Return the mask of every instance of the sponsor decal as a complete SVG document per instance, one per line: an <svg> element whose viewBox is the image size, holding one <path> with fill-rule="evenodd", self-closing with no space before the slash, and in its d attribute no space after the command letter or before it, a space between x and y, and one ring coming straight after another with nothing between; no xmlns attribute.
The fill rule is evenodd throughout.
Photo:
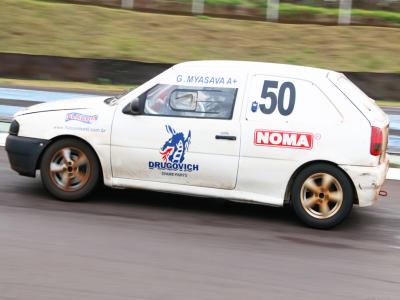
<svg viewBox="0 0 400 300"><path fill-rule="evenodd" d="M257 113L258 106L258 102L257 101L253 101L251 107L251 111L255 113L256 111Z"/></svg>
<svg viewBox="0 0 400 300"><path fill-rule="evenodd" d="M97 121L98 117L98 115L87 115L79 113L73 112L69 113L67 113L65 120L65 122L72 121L76 121L88 124L92 124L93 122Z"/></svg>
<svg viewBox="0 0 400 300"><path fill-rule="evenodd" d="M169 125L165 125L166 130L171 136L164 144L160 149L161 161L149 161L148 165L149 169L154 169L172 171L191 172L195 171L199 171L199 165L195 164L185 163L185 156L191 142L191 132L189 129L187 136L184 135L183 132L177 132ZM166 175L171 176L172 173L163 172L162 175Z"/></svg>
<svg viewBox="0 0 400 300"><path fill-rule="evenodd" d="M254 144L258 146L264 146L279 147L301 149L312 149L314 137L312 133L294 132L280 131L259 129L254 131Z"/></svg>
<svg viewBox="0 0 400 300"><path fill-rule="evenodd" d="M84 127L78 126L67 126L69 125L62 126L57 125L53 127L53 129L58 130L78 131L82 132L99 133L105 133L107 129L103 128Z"/></svg>
<svg viewBox="0 0 400 300"><path fill-rule="evenodd" d="M215 75L204 76L202 75L188 75L184 76L179 74L178 76L177 74L176 81L179 83L193 83L198 84L219 85L236 85L237 82L238 84L238 80L232 77L227 77Z"/></svg>

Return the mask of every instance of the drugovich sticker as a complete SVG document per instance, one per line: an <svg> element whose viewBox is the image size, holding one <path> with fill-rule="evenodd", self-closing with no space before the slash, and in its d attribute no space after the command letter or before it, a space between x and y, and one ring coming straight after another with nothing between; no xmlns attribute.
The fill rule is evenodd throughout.
<svg viewBox="0 0 400 300"><path fill-rule="evenodd" d="M149 161L149 169L155 169L173 171L191 172L195 171L199 171L199 164L192 164L184 163L185 159L185 156L191 142L191 132L189 129L187 136L184 135L183 132L177 132L169 125L165 125L166 130L171 136L164 144L161 148L160 151L162 162L154 161Z"/></svg>

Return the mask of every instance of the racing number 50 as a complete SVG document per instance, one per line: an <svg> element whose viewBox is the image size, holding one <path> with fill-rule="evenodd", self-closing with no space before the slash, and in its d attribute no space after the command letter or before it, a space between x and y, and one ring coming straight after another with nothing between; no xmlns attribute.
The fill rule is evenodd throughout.
<svg viewBox="0 0 400 300"><path fill-rule="evenodd" d="M278 81L273 81L265 80L263 86L262 92L261 94L261 98L266 99L268 98L272 101L268 109L265 104L260 104L259 107L262 113L267 114L272 114L275 110L278 105L278 110L281 115L286 116L290 115L293 111L295 105L296 95L295 85L291 82L285 82L279 87L278 97L275 92L268 90L270 89L274 89L278 88ZM289 103L286 109L284 106L284 102L285 94L288 89L289 93Z"/></svg>

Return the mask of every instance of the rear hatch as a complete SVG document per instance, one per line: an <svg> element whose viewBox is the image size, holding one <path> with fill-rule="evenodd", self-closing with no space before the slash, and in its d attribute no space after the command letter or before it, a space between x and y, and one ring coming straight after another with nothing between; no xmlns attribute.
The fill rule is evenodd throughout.
<svg viewBox="0 0 400 300"><path fill-rule="evenodd" d="M389 123L389 119L385 112L377 105L375 101L368 96L345 76L346 75L340 73L332 71L328 73L328 79L351 101L369 121L372 127L376 127L382 129L382 154L379 161L385 160L388 140Z"/></svg>

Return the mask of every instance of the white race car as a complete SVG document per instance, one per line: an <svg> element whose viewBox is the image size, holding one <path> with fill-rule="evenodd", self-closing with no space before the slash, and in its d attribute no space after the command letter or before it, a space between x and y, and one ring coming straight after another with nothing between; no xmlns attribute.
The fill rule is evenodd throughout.
<svg viewBox="0 0 400 300"><path fill-rule="evenodd" d="M98 97L38 104L16 114L11 125L6 147L12 168L22 175L34 176L38 168L45 188L58 199L73 201L85 197L101 182L110 187L123 188L134 188L213 197L278 206L290 204L300 219L311 227L331 228L347 217L353 205L368 206L376 200L388 170L386 151L388 134L388 117L378 106L342 74L328 70L279 64L230 61L198 61L178 64L135 89L117 97L108 98Z"/></svg>

